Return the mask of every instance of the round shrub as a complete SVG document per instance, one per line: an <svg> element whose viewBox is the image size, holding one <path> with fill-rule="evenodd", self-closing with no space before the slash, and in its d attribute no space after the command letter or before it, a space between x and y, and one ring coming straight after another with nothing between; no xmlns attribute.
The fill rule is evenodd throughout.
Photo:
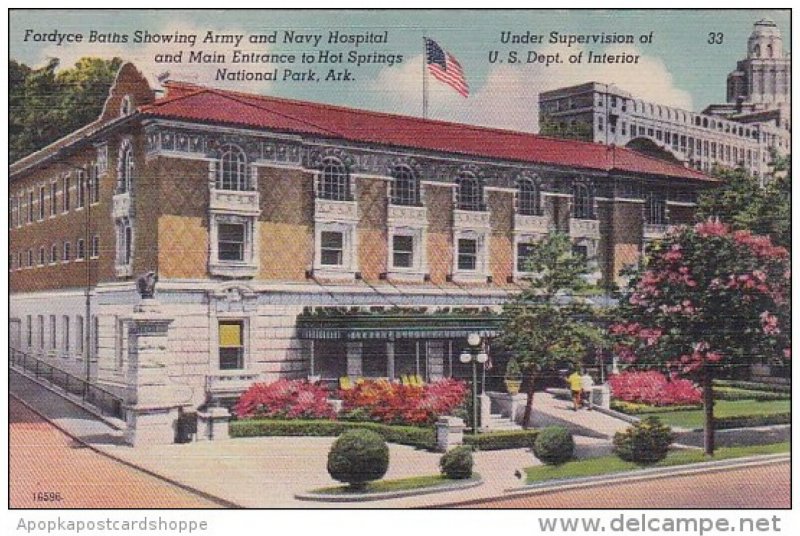
<svg viewBox="0 0 800 536"><path fill-rule="evenodd" d="M451 479L469 479L472 475L473 463L472 450L469 446L459 446L445 453L441 458L439 463L442 474Z"/></svg>
<svg viewBox="0 0 800 536"><path fill-rule="evenodd" d="M573 458L575 445L572 435L566 428L559 426L550 426L540 430L533 444L533 452L537 459L548 465L555 465L567 462Z"/></svg>
<svg viewBox="0 0 800 536"><path fill-rule="evenodd" d="M650 464L660 461L666 457L669 447L674 438L670 427L665 425L656 417L651 416L629 427L623 432L616 432L613 441L613 450L616 455L626 461L644 464Z"/></svg>
<svg viewBox="0 0 800 536"><path fill-rule="evenodd" d="M367 482L382 478L388 469L389 457L389 450L383 438L377 433L367 430L353 430L344 433L335 440L328 455L327 469L332 478L341 482L348 483L352 489L363 489Z"/></svg>

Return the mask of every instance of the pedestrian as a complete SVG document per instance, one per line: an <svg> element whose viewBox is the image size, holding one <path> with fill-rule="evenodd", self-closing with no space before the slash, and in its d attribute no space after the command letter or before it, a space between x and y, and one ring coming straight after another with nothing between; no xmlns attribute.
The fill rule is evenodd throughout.
<svg viewBox="0 0 800 536"><path fill-rule="evenodd" d="M594 383L592 376L588 372L584 370L581 377L583 398L590 412L593 408L592 397L592 390Z"/></svg>
<svg viewBox="0 0 800 536"><path fill-rule="evenodd" d="M573 403L573 411L578 411L581 405L582 389L582 378L578 369L575 368L571 375L566 378L571 392Z"/></svg>

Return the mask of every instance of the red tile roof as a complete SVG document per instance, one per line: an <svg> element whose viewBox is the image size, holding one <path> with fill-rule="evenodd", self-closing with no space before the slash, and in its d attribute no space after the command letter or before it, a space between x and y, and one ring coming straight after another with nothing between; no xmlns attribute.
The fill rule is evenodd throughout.
<svg viewBox="0 0 800 536"><path fill-rule="evenodd" d="M630 149L593 143L544 137L534 134L355 109L318 103L255 95L176 82L167 82L167 96L139 109L142 115L235 125L247 127L344 139L351 141L468 155L505 160L662 176L701 181L716 181L710 177L693 169L638 153Z"/></svg>

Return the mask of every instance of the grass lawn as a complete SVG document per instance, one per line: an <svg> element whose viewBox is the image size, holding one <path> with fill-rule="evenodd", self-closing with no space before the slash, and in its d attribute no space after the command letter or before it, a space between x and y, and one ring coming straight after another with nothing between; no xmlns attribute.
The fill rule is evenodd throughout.
<svg viewBox="0 0 800 536"><path fill-rule="evenodd" d="M449 479L443 475L427 475L391 480L380 480L368 483L365 489L360 491L354 491L346 485L328 487L312 490L312 493L333 494L358 493L375 493L410 490L440 486L447 484L453 484L479 479L478 473L473 473L472 479L458 480Z"/></svg>
<svg viewBox="0 0 800 536"><path fill-rule="evenodd" d="M691 450L670 451L664 460L655 464L646 466L624 461L613 455L574 461L555 466L544 465L526 468L527 480L528 484L551 480L584 477L615 473L651 467L665 467L689 464L705 461L715 461L755 455L762 455L789 452L789 441L775 444L738 447L729 447L717 449L713 458L706 458L701 449Z"/></svg>
<svg viewBox="0 0 800 536"><path fill-rule="evenodd" d="M790 400L761 401L749 400L739 400L735 401L717 400L714 406L714 414L717 418L740 416L767 415L788 412L790 411ZM670 412L648 413L644 412L637 415L643 418L652 415L656 416L667 425L693 429L703 427L704 413L702 409Z"/></svg>

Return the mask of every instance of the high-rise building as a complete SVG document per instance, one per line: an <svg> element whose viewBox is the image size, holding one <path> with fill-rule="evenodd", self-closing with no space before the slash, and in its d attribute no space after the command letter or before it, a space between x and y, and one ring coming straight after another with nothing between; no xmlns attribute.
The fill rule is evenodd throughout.
<svg viewBox="0 0 800 536"><path fill-rule="evenodd" d="M790 58L783 52L780 32L774 22L763 20L756 23L748 42L747 56L728 77L726 104L711 104L700 113L642 100L613 85L591 82L540 93L540 134L567 137L607 144L625 146L653 155L672 160L706 171L715 166L728 167L744 167L761 180L769 173L774 151L781 155L788 154L790 149Z"/></svg>

